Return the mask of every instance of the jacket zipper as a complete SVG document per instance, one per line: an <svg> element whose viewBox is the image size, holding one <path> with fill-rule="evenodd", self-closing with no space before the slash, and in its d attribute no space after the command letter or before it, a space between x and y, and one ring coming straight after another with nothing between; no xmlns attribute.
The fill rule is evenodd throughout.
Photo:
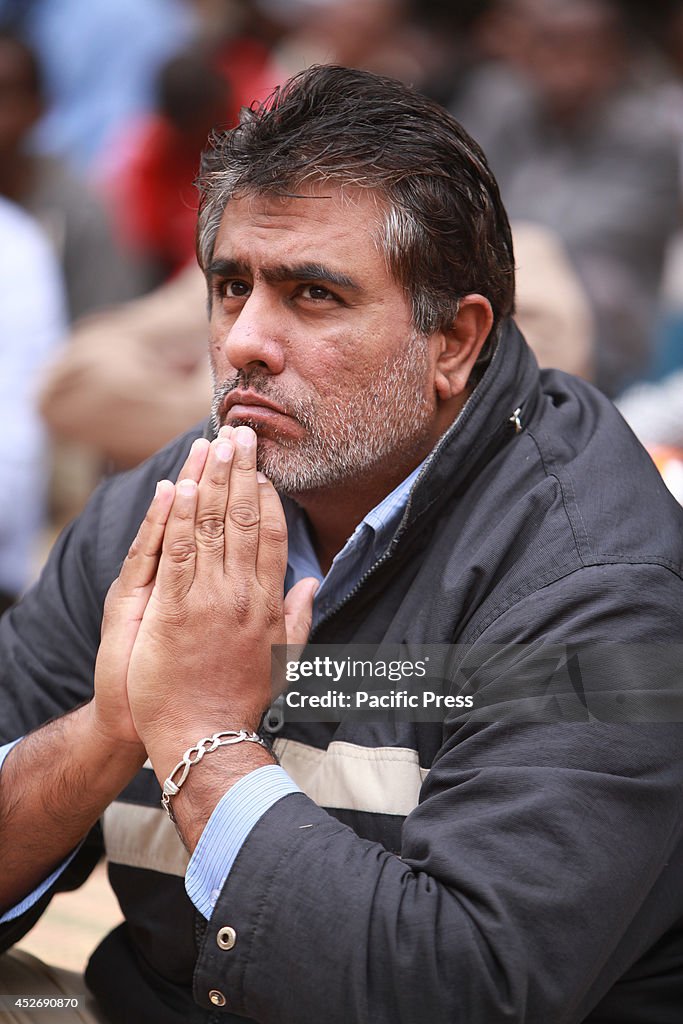
<svg viewBox="0 0 683 1024"><path fill-rule="evenodd" d="M438 447L427 459L411 490L401 522L388 547L382 555L362 576L344 598L321 619L311 633L307 642L311 642L320 628L343 608L360 591L367 581L393 554L398 543L408 528L408 520L414 494L421 480L427 472L431 463L437 456L442 446ZM284 711L285 703L283 693L271 705L265 714L259 731L272 735L279 732L283 727L285 719ZM495 439L503 429L509 429L510 425L514 426L515 434L519 434L523 428L520 418L521 405L497 428L490 440Z"/></svg>
<svg viewBox="0 0 683 1024"><path fill-rule="evenodd" d="M399 541L407 529L407 522L413 500L413 496L421 480L427 472L431 463L437 456L441 447L434 450L426 461L411 490L401 522L398 529L384 553L363 575L341 601L324 616L318 623L309 638L309 642L322 625L332 617L354 597L372 575L392 556ZM523 428L520 418L521 406L516 408L511 416L505 420L492 435L491 440L495 439L502 429L508 429L511 424L514 426L515 434L519 434Z"/></svg>

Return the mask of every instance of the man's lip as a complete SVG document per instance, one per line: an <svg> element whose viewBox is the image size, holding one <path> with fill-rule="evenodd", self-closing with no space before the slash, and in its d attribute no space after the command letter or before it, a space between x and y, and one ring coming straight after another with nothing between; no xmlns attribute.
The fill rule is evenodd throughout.
<svg viewBox="0 0 683 1024"><path fill-rule="evenodd" d="M230 393L227 397L224 404L224 415L227 416L231 409L236 406L258 407L264 409L269 409L281 415L288 415L282 408L265 397L255 392L237 390Z"/></svg>

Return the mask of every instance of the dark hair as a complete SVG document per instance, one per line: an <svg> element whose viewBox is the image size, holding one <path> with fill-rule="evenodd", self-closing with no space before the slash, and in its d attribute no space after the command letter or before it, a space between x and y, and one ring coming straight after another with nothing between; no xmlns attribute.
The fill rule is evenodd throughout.
<svg viewBox="0 0 683 1024"><path fill-rule="evenodd" d="M424 334L452 324L460 297L477 291L491 300L496 324L514 310L514 258L509 224L495 180L480 148L443 107L399 82L363 71L328 65L312 67L290 79L262 104L243 110L237 128L213 135L202 159L198 185L200 196L197 245L199 263L204 269L210 263L221 216L231 196L262 194L291 195L308 180L364 188L375 192L381 217L380 242L391 272L411 299L415 329Z"/></svg>

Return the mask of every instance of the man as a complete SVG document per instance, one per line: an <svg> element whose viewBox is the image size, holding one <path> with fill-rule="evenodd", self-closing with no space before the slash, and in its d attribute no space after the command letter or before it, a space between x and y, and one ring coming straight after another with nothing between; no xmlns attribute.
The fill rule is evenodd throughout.
<svg viewBox="0 0 683 1024"><path fill-rule="evenodd" d="M198 247L211 301L210 352L216 387L211 429L194 431L130 474L106 483L57 545L40 584L2 623L4 736L10 742L52 716L62 716L11 747L1 772L3 942L8 946L26 931L56 887L76 884L94 860L101 816L111 878L127 920L93 954L86 978L108 1020L168 1022L243 1019L295 1022L675 1021L681 1002L683 765L680 724L613 724L536 715L520 682L541 673L547 644L676 643L681 628L681 523L649 460L608 402L586 385L551 371L542 376L512 321L514 269L509 229L494 181L476 144L439 107L391 80L326 66L307 71L216 143L203 162ZM314 644L450 644L458 669L484 710L483 720L453 712L437 723L388 718L298 723L267 716L281 768L255 733L271 699L271 643L305 641L315 580L322 580L312 608ZM585 691L623 701L633 670L627 657L618 668L584 672ZM104 597L125 558L108 600L92 690ZM284 515L274 488L285 496L290 548L285 552ZM160 785L181 839L159 807ZM508 716L494 697L510 683Z"/></svg>

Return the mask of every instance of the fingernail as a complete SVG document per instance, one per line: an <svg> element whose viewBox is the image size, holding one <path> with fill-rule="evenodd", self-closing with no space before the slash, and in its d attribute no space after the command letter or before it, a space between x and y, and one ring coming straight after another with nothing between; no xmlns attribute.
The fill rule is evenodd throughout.
<svg viewBox="0 0 683 1024"><path fill-rule="evenodd" d="M233 444L229 442L220 440L216 445L215 448L216 457L221 461L226 463L229 462L232 457L234 450Z"/></svg>
<svg viewBox="0 0 683 1024"><path fill-rule="evenodd" d="M155 492L155 498L159 496L160 493L169 489L174 490L175 485L168 479L165 478L157 482Z"/></svg>
<svg viewBox="0 0 683 1024"><path fill-rule="evenodd" d="M268 478L262 472L258 471L256 474L256 476L258 483L263 484L269 483L268 482Z"/></svg>
<svg viewBox="0 0 683 1024"><path fill-rule="evenodd" d="M187 496L193 496L197 489L197 485L195 481L190 479L184 479L177 484L177 491L181 494Z"/></svg>
<svg viewBox="0 0 683 1024"><path fill-rule="evenodd" d="M229 438L233 433L234 429L231 425L223 425L220 429L217 435L219 439Z"/></svg>
<svg viewBox="0 0 683 1024"><path fill-rule="evenodd" d="M234 437L237 444L243 449L250 449L256 444L256 436L253 430L246 426L238 426L234 432Z"/></svg>

